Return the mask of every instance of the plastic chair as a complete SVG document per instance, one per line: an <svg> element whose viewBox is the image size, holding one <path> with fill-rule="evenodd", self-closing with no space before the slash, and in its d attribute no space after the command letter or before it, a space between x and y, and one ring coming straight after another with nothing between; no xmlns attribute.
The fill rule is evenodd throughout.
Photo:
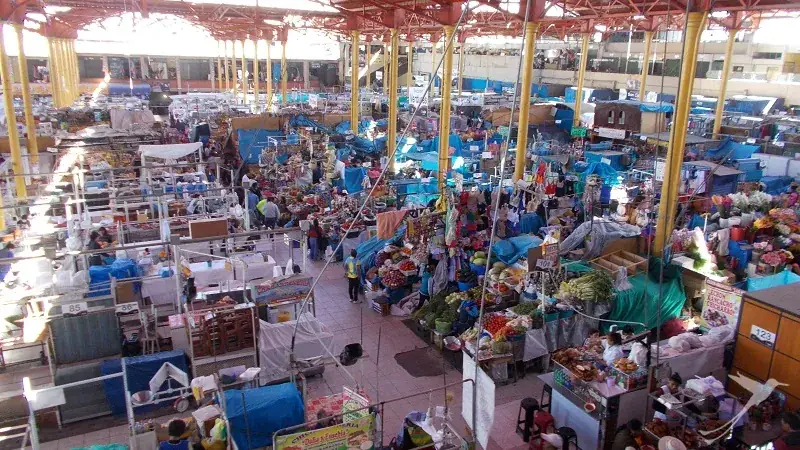
<svg viewBox="0 0 800 450"><path fill-rule="evenodd" d="M537 400L532 398L523 398L520 403L520 407L518 413L517 423L515 431L522 436L524 442L529 442L532 432L533 422L535 413L539 410L539 405Z"/></svg>
<svg viewBox="0 0 800 450"><path fill-rule="evenodd" d="M570 449L570 443L574 443L574 448L579 449L576 432L572 428L568 427L562 427L557 430L557 432L561 437L563 441L563 449Z"/></svg>
<svg viewBox="0 0 800 450"><path fill-rule="evenodd" d="M542 450L544 441L540 438L542 433L547 433L550 427L554 427L554 419L552 415L544 411L540 410L535 413L534 420L534 424L536 427L535 431L530 440L529 445L529 450Z"/></svg>

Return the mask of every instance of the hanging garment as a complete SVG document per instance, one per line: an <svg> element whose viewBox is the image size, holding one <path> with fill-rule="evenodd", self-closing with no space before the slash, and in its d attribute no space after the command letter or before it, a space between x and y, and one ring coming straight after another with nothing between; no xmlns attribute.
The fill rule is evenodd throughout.
<svg viewBox="0 0 800 450"><path fill-rule="evenodd" d="M402 210L398 211L393 211L376 214L377 226L377 235L378 239L388 239L392 237L401 224L407 212L406 210Z"/></svg>

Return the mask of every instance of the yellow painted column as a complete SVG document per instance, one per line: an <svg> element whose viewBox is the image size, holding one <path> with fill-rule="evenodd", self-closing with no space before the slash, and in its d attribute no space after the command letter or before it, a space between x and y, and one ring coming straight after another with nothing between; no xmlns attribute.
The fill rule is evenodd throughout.
<svg viewBox="0 0 800 450"><path fill-rule="evenodd" d="M223 41L224 61L224 67L225 89L226 92L230 92L231 87L230 86L229 66L227 46L227 41Z"/></svg>
<svg viewBox="0 0 800 450"><path fill-rule="evenodd" d="M397 145L397 130L398 108L398 87L399 69L398 65L400 48L399 41L398 30L394 28L390 29L391 49L391 57L389 83L389 103L388 108L389 112L388 121L387 153L388 159L388 171L390 175L395 173L395 153Z"/></svg>
<svg viewBox="0 0 800 450"><path fill-rule="evenodd" d="M68 67L67 67L63 49L63 39L56 39L56 56L58 60L59 70L59 86L62 92L62 107L69 106L72 102L71 93L68 87Z"/></svg>
<svg viewBox="0 0 800 450"><path fill-rule="evenodd" d="M55 38L52 42L52 57L55 62L56 70L51 75L54 79L56 84L55 88L58 92L58 98L59 102L57 106L60 108L66 104L69 96L65 89L65 85L63 81L64 69L60 52L60 39Z"/></svg>
<svg viewBox="0 0 800 450"><path fill-rule="evenodd" d="M222 65L221 58L218 56L216 61L217 65L217 92L222 92L223 90L223 80Z"/></svg>
<svg viewBox="0 0 800 450"><path fill-rule="evenodd" d="M358 76L359 68L359 39L360 33L356 29L351 32L351 106L350 123L353 134L358 135L358 128L360 117L359 90Z"/></svg>
<svg viewBox="0 0 800 450"><path fill-rule="evenodd" d="M232 73L232 89L234 97L234 102L238 104L238 75L237 64L236 51L235 47L236 41L232 39L231 43L232 55L231 61Z"/></svg>
<svg viewBox="0 0 800 450"><path fill-rule="evenodd" d="M644 46L644 51L642 61L642 65L640 81L639 96L639 101L644 101L646 96L647 89L646 86L650 62L652 41L653 39L653 31L645 31Z"/></svg>
<svg viewBox="0 0 800 450"><path fill-rule="evenodd" d="M267 112L269 112L272 104L273 92L273 88L272 84L273 80L273 75L271 53L271 49L272 41L267 39L267 57L266 80L267 98L266 100Z"/></svg>
<svg viewBox="0 0 800 450"><path fill-rule="evenodd" d="M430 104L432 104L432 100L434 96L435 88L435 81L437 69L436 56L436 44L437 44L436 40L432 40L431 59L431 77L430 90L428 98Z"/></svg>
<svg viewBox="0 0 800 450"><path fill-rule="evenodd" d="M390 57L387 43L383 43L383 84L382 82L383 87L383 93L386 94L388 93L389 85L389 59Z"/></svg>
<svg viewBox="0 0 800 450"><path fill-rule="evenodd" d="M56 108L60 107L61 103L61 92L58 86L58 79L56 75L59 70L55 53L54 39L47 37L48 45L48 50L49 54L48 58L49 64L49 68L50 86L52 95L53 103Z"/></svg>
<svg viewBox="0 0 800 450"><path fill-rule="evenodd" d="M286 105L287 101L287 94L288 74L288 70L286 54L287 41L282 41L281 68L281 102Z"/></svg>
<svg viewBox="0 0 800 450"><path fill-rule="evenodd" d="M371 82L370 84L371 74L371 42L365 40L365 49L366 61L365 65L366 69L365 78L365 88L370 91Z"/></svg>
<svg viewBox="0 0 800 450"><path fill-rule="evenodd" d="M684 32L683 51L684 57L682 63L679 89L675 103L676 107L666 160L666 165L659 206L653 251L655 255L660 256L666 243L671 235L674 223L679 187L681 183L681 168L683 163L685 140L690 109L694 75L697 57L697 49L705 16L703 12L689 12Z"/></svg>
<svg viewBox="0 0 800 450"><path fill-rule="evenodd" d="M69 53L68 48L68 44L66 39L60 40L61 51L61 55L64 65L65 82L67 91L69 94L69 104L72 104L76 98L75 93L73 87L73 80L72 67L70 63Z"/></svg>
<svg viewBox="0 0 800 450"><path fill-rule="evenodd" d="M440 115L439 147L438 174L438 186L440 194L444 195L450 158L449 153L450 120L451 114L451 87L453 51L453 45L452 38L454 31L454 26L444 26L445 36L445 44L442 80L442 97Z"/></svg>
<svg viewBox="0 0 800 450"><path fill-rule="evenodd" d="M259 70L258 49L258 45L259 41L257 38L254 42L253 72L254 84L254 103L256 107L257 112L260 112L259 107Z"/></svg>
<svg viewBox="0 0 800 450"><path fill-rule="evenodd" d="M580 120L583 92L588 56L590 33L582 33L581 56L579 62L578 77L576 97L576 102L574 110L573 127L577 127L580 126Z"/></svg>
<svg viewBox="0 0 800 450"><path fill-rule="evenodd" d="M535 43L538 33L539 23L527 22L525 30L525 39L524 58L525 58L520 89L520 103L515 168L513 180L516 181L523 178L526 165L526 152L528 136L528 132L530 105L530 97L533 67L533 60L535 48ZM580 99L581 93L579 90L578 96Z"/></svg>
<svg viewBox="0 0 800 450"><path fill-rule="evenodd" d="M408 60L407 65L407 90L408 90L407 94L409 97L409 105L410 103L410 97L411 89L414 85L413 70L412 71L413 61L413 42L408 42L408 47L407 56Z"/></svg>
<svg viewBox="0 0 800 450"><path fill-rule="evenodd" d="M241 78L240 76L241 84L241 88L243 99L243 104L248 104L248 99L247 95L249 90L248 87L248 80L246 74L247 70L245 54L245 40L241 40L241 45L242 50L241 57Z"/></svg>
<svg viewBox="0 0 800 450"><path fill-rule="evenodd" d="M716 106L713 133L714 137L718 137L721 128L728 81L730 76L732 56L735 39L738 30L734 29L730 29L728 32L728 37L726 45L725 55L721 74L719 94Z"/></svg>
<svg viewBox="0 0 800 450"><path fill-rule="evenodd" d="M16 33L18 45L19 77L21 81L22 94L24 109L24 114L28 139L28 152L30 156L32 165L38 163L39 158L38 153L38 146L36 134L36 124L32 112L32 103L27 64L23 43L23 28L21 24L13 24ZM0 210L0 217L4 214Z"/></svg>
<svg viewBox="0 0 800 450"><path fill-rule="evenodd" d="M458 79L458 95L460 100L462 92L463 79L464 65L464 52L465 42L460 45L459 61L459 65L458 72L459 70Z"/></svg>
<svg viewBox="0 0 800 450"><path fill-rule="evenodd" d="M5 46L2 26L0 26L0 77L2 77L2 85L4 106L6 117L6 121L8 128L8 136L13 168L15 174L24 174L21 156L20 142L16 122L13 100L13 92L11 80L11 73ZM27 198L27 191L25 183L25 178L22 176L16 176L14 180L16 188L15 197L19 199L23 199Z"/></svg>
<svg viewBox="0 0 800 450"><path fill-rule="evenodd" d="M75 47L75 41L76 40L72 39L68 41L70 52L70 61L72 66L74 95L76 99L81 96L80 87L80 78L79 71L78 58L77 53Z"/></svg>

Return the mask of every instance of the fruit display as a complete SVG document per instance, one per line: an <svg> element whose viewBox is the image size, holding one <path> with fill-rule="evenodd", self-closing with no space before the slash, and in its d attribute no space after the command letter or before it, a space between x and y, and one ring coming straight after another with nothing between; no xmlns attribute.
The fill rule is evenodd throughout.
<svg viewBox="0 0 800 450"><path fill-rule="evenodd" d="M632 361L627 358L621 358L614 362L613 366L618 370L625 373L631 373L636 371L640 367L636 363Z"/></svg>
<svg viewBox="0 0 800 450"><path fill-rule="evenodd" d="M384 285L390 288L397 288L402 286L406 284L407 278L401 271L394 269L386 271L385 275L381 275L381 279Z"/></svg>
<svg viewBox="0 0 800 450"><path fill-rule="evenodd" d="M494 334L501 330L510 321L505 315L498 313L491 313L485 315L483 319L483 328L489 332L490 334Z"/></svg>
<svg viewBox="0 0 800 450"><path fill-rule="evenodd" d="M478 280L477 274L470 269L469 266L464 266L458 273L458 278L457 278L459 282L471 285L475 285Z"/></svg>
<svg viewBox="0 0 800 450"><path fill-rule="evenodd" d="M448 294L445 299L445 302L449 304L459 304L463 301L469 298L466 292L453 292L455 293Z"/></svg>
<svg viewBox="0 0 800 450"><path fill-rule="evenodd" d="M566 282L562 282L559 290L558 297L562 299L569 298L575 298L583 300L591 300L597 302L608 302L612 299L613 291L613 280L610 275L602 271L590 272L583 276Z"/></svg>
<svg viewBox="0 0 800 450"><path fill-rule="evenodd" d="M497 262L493 264L491 269L487 272L486 276L492 281L500 281L500 276L503 270L508 266L501 262Z"/></svg>
<svg viewBox="0 0 800 450"><path fill-rule="evenodd" d="M477 251L470 259L470 263L471 263L477 266L485 266L487 263L487 256L485 252L481 251Z"/></svg>

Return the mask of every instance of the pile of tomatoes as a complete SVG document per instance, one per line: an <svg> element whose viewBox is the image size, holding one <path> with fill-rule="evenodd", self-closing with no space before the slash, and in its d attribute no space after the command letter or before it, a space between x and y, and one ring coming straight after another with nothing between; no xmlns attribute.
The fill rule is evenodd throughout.
<svg viewBox="0 0 800 450"><path fill-rule="evenodd" d="M509 319L503 315L499 314L489 314L484 317L483 324L483 328L487 331L493 335L505 327Z"/></svg>

